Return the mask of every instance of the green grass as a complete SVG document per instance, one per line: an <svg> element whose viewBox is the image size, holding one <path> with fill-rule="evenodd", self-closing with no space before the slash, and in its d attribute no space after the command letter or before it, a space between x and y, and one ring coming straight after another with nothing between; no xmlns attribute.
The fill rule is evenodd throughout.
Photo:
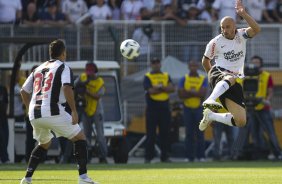
<svg viewBox="0 0 282 184"><path fill-rule="evenodd" d="M138 164L116 165L112 164L108 165L102 165L92 164L88 166L90 176L101 184L282 184L282 162L209 162L207 163L178 163L164 164L160 163L150 164ZM41 164L35 173L33 179L33 184L77 184L77 175L76 166L73 164L66 165L50 164ZM0 184L19 184L20 179L24 176L26 164L10 164L8 165L0 165Z"/></svg>

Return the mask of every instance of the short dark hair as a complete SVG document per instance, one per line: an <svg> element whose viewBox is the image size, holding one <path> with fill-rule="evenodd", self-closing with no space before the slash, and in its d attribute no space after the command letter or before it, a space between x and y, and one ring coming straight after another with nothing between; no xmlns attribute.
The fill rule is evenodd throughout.
<svg viewBox="0 0 282 184"><path fill-rule="evenodd" d="M161 62L159 58L157 57L153 57L151 60L152 65L153 64L156 63L160 63Z"/></svg>
<svg viewBox="0 0 282 184"><path fill-rule="evenodd" d="M66 48L65 49L65 45L63 41L59 39L58 39L56 40L55 40L49 44L49 52L51 59L53 59L57 58L62 55Z"/></svg>
<svg viewBox="0 0 282 184"><path fill-rule="evenodd" d="M260 67L263 67L264 65L263 58L257 55L254 55L251 59L251 60L256 59L258 59L260 62Z"/></svg>

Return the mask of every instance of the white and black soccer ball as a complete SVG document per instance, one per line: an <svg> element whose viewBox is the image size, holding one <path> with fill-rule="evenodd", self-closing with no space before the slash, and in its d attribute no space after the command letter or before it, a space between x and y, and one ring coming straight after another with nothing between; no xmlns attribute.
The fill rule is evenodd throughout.
<svg viewBox="0 0 282 184"><path fill-rule="evenodd" d="M129 60L130 60L134 59L140 55L140 46L138 42L132 39L127 39L123 41L120 46L120 51L123 56Z"/></svg>

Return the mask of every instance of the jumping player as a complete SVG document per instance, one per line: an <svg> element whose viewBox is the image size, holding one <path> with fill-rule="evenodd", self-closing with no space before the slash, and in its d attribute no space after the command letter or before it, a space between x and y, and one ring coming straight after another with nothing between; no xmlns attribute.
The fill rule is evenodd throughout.
<svg viewBox="0 0 282 184"><path fill-rule="evenodd" d="M213 90L210 96L201 104L204 106L203 117L199 125L199 130L204 131L212 121L219 122L231 126L243 127L246 123L246 112L245 107L242 87L236 82L236 78L244 78L244 63L246 52L246 41L250 38L252 38L260 32L260 27L254 19L246 12L245 8L240 0L236 0L235 8L238 15L244 19L248 23L249 27L240 29L236 28L235 20L228 16L221 19L220 24L221 30L221 34L212 39L207 45L202 61L202 64L205 70L208 74L209 84ZM215 113L211 110L221 109L223 105L230 112L226 113ZM215 59L215 65L211 66L211 59ZM215 100L219 98L222 105Z"/></svg>

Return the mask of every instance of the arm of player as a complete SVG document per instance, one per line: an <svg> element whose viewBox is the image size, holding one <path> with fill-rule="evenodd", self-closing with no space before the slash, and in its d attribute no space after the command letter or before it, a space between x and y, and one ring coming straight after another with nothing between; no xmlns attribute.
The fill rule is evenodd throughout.
<svg viewBox="0 0 282 184"><path fill-rule="evenodd" d="M20 93L21 93L22 100L28 112L29 104L31 99L31 95L27 92L25 90L21 89Z"/></svg>
<svg viewBox="0 0 282 184"><path fill-rule="evenodd" d="M245 8L242 3L241 0L236 0L236 4L235 7L237 14L243 18L247 22L249 26L246 31L248 35L248 36L252 38L253 37L261 31L261 29L258 23L246 12Z"/></svg>
<svg viewBox="0 0 282 184"><path fill-rule="evenodd" d="M69 85L64 85L63 87L63 91L67 102L70 107L72 114L72 120L73 120L72 124L77 124L78 122L78 115L76 109L75 101L74 98L73 87Z"/></svg>
<svg viewBox="0 0 282 184"><path fill-rule="evenodd" d="M202 61L202 65L205 71L208 73L212 66L211 65L211 59L207 58L209 57L203 56Z"/></svg>

